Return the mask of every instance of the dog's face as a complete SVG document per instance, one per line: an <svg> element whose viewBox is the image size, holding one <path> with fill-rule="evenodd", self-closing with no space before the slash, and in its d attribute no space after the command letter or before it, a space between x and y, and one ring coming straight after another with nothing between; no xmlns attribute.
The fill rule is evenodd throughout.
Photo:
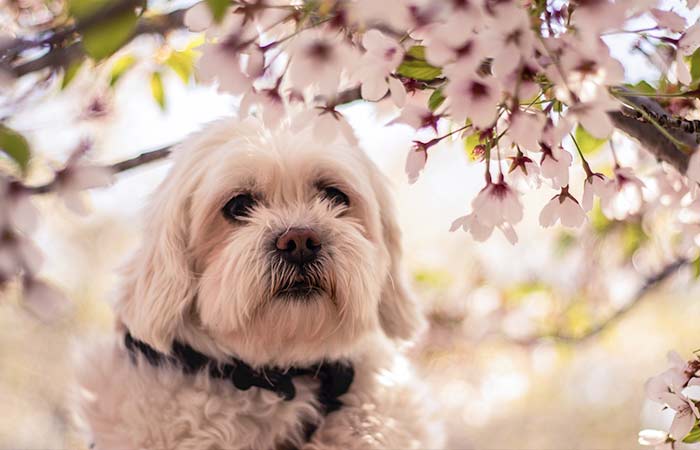
<svg viewBox="0 0 700 450"><path fill-rule="evenodd" d="M192 329L212 340L217 346L255 364L292 364L342 356L353 350L370 333L383 330L391 337L409 338L418 318L413 302L407 295L398 267L400 256L399 237L384 180L361 150L336 143L317 143L305 135L283 131L271 136L253 122L235 123L228 121L216 125L185 143L177 152L173 169L156 193L149 210L150 217L143 244L129 266L120 315L133 334L165 352L174 338L190 337Z"/></svg>

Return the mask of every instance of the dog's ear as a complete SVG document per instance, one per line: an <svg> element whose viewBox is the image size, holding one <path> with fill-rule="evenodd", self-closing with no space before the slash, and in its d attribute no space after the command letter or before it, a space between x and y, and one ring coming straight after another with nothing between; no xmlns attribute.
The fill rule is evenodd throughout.
<svg viewBox="0 0 700 450"><path fill-rule="evenodd" d="M396 219L394 206L389 189L389 180L372 164L373 187L379 205L383 240L390 258L389 272L383 288L379 306L380 323L385 333L391 338L409 340L425 325L422 313L407 283L401 262L402 256L401 232Z"/></svg>
<svg viewBox="0 0 700 450"><path fill-rule="evenodd" d="M181 324L196 293L195 280L188 255L190 217L189 198L194 188L195 176L187 176L188 164L177 160L170 173L156 190L145 210L145 227L141 246L126 266L119 306L120 318L135 337L163 352L169 352L176 331Z"/></svg>

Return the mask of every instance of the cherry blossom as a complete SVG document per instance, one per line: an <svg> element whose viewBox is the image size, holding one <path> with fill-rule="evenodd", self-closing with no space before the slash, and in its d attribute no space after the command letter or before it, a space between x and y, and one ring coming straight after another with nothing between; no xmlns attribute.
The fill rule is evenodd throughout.
<svg viewBox="0 0 700 450"><path fill-rule="evenodd" d="M610 180L601 173L590 173L584 182L584 187L583 191L582 204L583 210L587 212L592 209L594 196L599 197L603 201L608 202L609 198L614 192L614 188Z"/></svg>
<svg viewBox="0 0 700 450"><path fill-rule="evenodd" d="M445 95L449 101L449 109L454 120L458 122L464 122L468 117L476 127L483 129L491 126L496 119L498 111L497 107L501 96L497 80L493 77L481 77L475 74L464 73L461 69L455 71L448 74L450 80L444 90Z"/></svg>
<svg viewBox="0 0 700 450"><path fill-rule="evenodd" d="M572 155L561 147L550 147L542 142L541 146L542 150L542 155L540 163L541 169L541 175L549 180L554 189L559 189L569 184L569 168L573 160Z"/></svg>
<svg viewBox="0 0 700 450"><path fill-rule="evenodd" d="M546 119L541 113L532 113L518 112L512 114L510 120L510 125L508 129L508 133L512 139L514 143L527 150L534 151L538 150L542 132Z"/></svg>
<svg viewBox="0 0 700 450"><path fill-rule="evenodd" d="M416 182L420 174L424 168L427 161L427 149L417 145L409 151L406 161L405 170L408 177L408 181L412 184Z"/></svg>
<svg viewBox="0 0 700 450"><path fill-rule="evenodd" d="M504 223L515 224L522 220L523 214L523 208L517 192L513 189L504 181L503 176L500 176L498 182L494 183L488 180L487 185L477 194L472 203L472 207L479 222L484 225L492 227L504 224Z"/></svg>
<svg viewBox="0 0 700 450"><path fill-rule="evenodd" d="M634 174L630 168L616 167L614 170L614 177L612 181L613 193L605 198L601 198L601 205L603 213L607 218L618 220L622 220L631 215L639 212L643 203L643 195L642 190L644 183L638 178Z"/></svg>
<svg viewBox="0 0 700 450"><path fill-rule="evenodd" d="M390 74L398 67L402 60L404 55L403 47L396 41L386 36L378 30L372 29L363 36L362 43L366 51L362 56L356 74L361 84L361 93L363 98L372 101L380 100L390 90L397 106L402 106L401 99L405 99L405 90L400 82L394 78L390 78Z"/></svg>
<svg viewBox="0 0 700 450"><path fill-rule="evenodd" d="M511 158L511 164L509 170L509 179L514 186L520 190L526 189L526 187L534 189L539 188L541 184L540 169L538 165L530 158L521 153L516 156Z"/></svg>
<svg viewBox="0 0 700 450"><path fill-rule="evenodd" d="M317 89L320 94L329 97L336 93L340 85L342 75L350 72L353 68L353 63L357 61L356 51L338 34L329 34L316 29L303 32L296 38L289 48L290 56L290 63L288 71L289 80L296 88L303 89L312 87Z"/></svg>
<svg viewBox="0 0 700 450"><path fill-rule="evenodd" d="M354 131L342 113L338 111L333 107L320 107L315 109L306 109L296 114L292 119L292 129L298 131L310 127L315 138L325 142L333 142L336 138L340 136L347 142L356 146L357 140Z"/></svg>
<svg viewBox="0 0 700 450"><path fill-rule="evenodd" d="M437 132L437 126L441 115L433 113L430 109L425 106L412 104L408 103L402 109L400 115L389 123L390 124L402 123L408 125L417 130L428 127Z"/></svg>
<svg viewBox="0 0 700 450"><path fill-rule="evenodd" d="M539 217L540 224L544 227L549 227L560 221L561 225L568 227L580 227L585 220L585 213L578 202L568 191L568 187L561 189L561 193L553 197L542 210Z"/></svg>

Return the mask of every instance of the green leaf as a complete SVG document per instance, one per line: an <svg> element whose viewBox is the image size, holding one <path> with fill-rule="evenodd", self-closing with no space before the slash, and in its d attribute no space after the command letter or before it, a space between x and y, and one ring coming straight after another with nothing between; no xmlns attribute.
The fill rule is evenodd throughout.
<svg viewBox="0 0 700 450"><path fill-rule="evenodd" d="M165 64L173 70L181 79L185 84L189 83L193 73L195 57L195 52L192 50L186 50L182 51L173 51L165 62Z"/></svg>
<svg viewBox="0 0 700 450"><path fill-rule="evenodd" d="M206 3L209 8L213 18L218 24L223 18L228 8L229 0L206 0Z"/></svg>
<svg viewBox="0 0 700 450"><path fill-rule="evenodd" d="M68 7L69 14L78 19L84 19L94 14L101 9L109 5L110 0L69 0Z"/></svg>
<svg viewBox="0 0 700 450"><path fill-rule="evenodd" d="M151 92L154 99L163 110L165 109L165 93L161 75L159 72L153 72L150 82Z"/></svg>
<svg viewBox="0 0 700 450"><path fill-rule="evenodd" d="M94 25L83 31L83 38L82 42L86 53L96 60L101 60L111 55L123 46L132 35L137 24L138 18L136 12L132 10L120 14L98 25Z"/></svg>
<svg viewBox="0 0 700 450"><path fill-rule="evenodd" d="M401 64L397 69L397 73L403 76L417 80L424 81L429 81L433 80L442 74L441 69L430 64L425 60L425 48L422 46L412 46L407 52Z"/></svg>
<svg viewBox="0 0 700 450"><path fill-rule="evenodd" d="M126 54L115 61L111 69L109 86L113 87L122 76L135 64L137 60L134 56L130 54Z"/></svg>
<svg viewBox="0 0 700 450"><path fill-rule="evenodd" d="M29 144L24 136L12 129L0 123L0 150L9 156L18 166L23 174L26 172L31 155Z"/></svg>
<svg viewBox="0 0 700 450"><path fill-rule="evenodd" d="M694 278L700 278L700 256L699 256L692 262L693 274Z"/></svg>
<svg viewBox="0 0 700 450"><path fill-rule="evenodd" d="M594 137L587 132L583 127L579 125L575 131L575 138L581 150L584 155L589 155L594 153L600 149L609 139L599 139Z"/></svg>
<svg viewBox="0 0 700 450"><path fill-rule="evenodd" d="M425 46L419 45L414 45L407 50L406 55L409 57L414 59L425 60Z"/></svg>
<svg viewBox="0 0 700 450"><path fill-rule="evenodd" d="M697 421L694 426L689 433L683 440L684 443L695 443L700 442L700 426L699 428Z"/></svg>
<svg viewBox="0 0 700 450"><path fill-rule="evenodd" d="M65 89L71 82L74 78L78 72L84 60L80 60L71 62L65 69L63 77L61 84L61 90Z"/></svg>
<svg viewBox="0 0 700 450"><path fill-rule="evenodd" d="M479 133L473 133L464 139L464 148L470 161L475 161L476 159L473 151L476 146L481 143Z"/></svg>
<svg viewBox="0 0 700 450"><path fill-rule="evenodd" d="M445 100L444 96L441 89L435 89L431 95L428 101L428 106L431 111L435 111Z"/></svg>
<svg viewBox="0 0 700 450"><path fill-rule="evenodd" d="M692 55L690 58L690 70L692 81L693 86L700 81L700 48L698 48Z"/></svg>
<svg viewBox="0 0 700 450"><path fill-rule="evenodd" d="M651 84L643 80L635 84L626 84L624 85L632 90L632 91L641 93L650 94L656 93L658 91Z"/></svg>

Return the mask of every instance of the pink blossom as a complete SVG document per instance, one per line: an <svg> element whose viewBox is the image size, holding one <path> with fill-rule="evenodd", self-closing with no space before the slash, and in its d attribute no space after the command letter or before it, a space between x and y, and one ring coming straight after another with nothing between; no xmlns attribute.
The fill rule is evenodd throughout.
<svg viewBox="0 0 700 450"><path fill-rule="evenodd" d="M700 149L696 149L692 154L689 160L688 169L687 167L686 175L689 180L695 183L700 183Z"/></svg>
<svg viewBox="0 0 700 450"><path fill-rule="evenodd" d="M676 13L672 11L666 11L655 8L650 10L650 12L656 20L659 26L660 26L674 32L681 32L685 31L687 25L685 18Z"/></svg>
<svg viewBox="0 0 700 450"><path fill-rule="evenodd" d="M616 167L614 171L615 176L612 183L614 193L606 198L601 198L601 203L603 214L610 219L622 220L630 215L638 213L641 209L643 201L642 189L645 184L633 174L632 170L628 168Z"/></svg>
<svg viewBox="0 0 700 450"><path fill-rule="evenodd" d="M508 223L504 223L495 227L482 224L474 213L472 213L455 219L451 225L450 232L453 232L460 228L467 232L469 232L476 241L482 242L486 240L492 235L494 228L498 228L509 242L514 246L518 241L518 237L512 226Z"/></svg>
<svg viewBox="0 0 700 450"><path fill-rule="evenodd" d="M592 209L594 196L596 196L603 200L607 201L610 196L614 193L614 188L610 180L601 173L593 173L588 176L584 182L584 187L583 191L582 204L584 211L589 211Z"/></svg>
<svg viewBox="0 0 700 450"><path fill-rule="evenodd" d="M405 171L408 177L409 184L412 184L416 182L420 174L424 168L427 161L427 151L425 148L418 146L414 146L409 152L406 160Z"/></svg>
<svg viewBox="0 0 700 450"><path fill-rule="evenodd" d="M81 191L94 188L108 186L114 181L114 173L109 167L86 165L78 163L69 163L65 168L57 173L55 182L57 194L63 199L67 207L76 213L82 215L88 213L80 193Z"/></svg>
<svg viewBox="0 0 700 450"><path fill-rule="evenodd" d="M563 188L560 194L553 197L542 210L539 217L540 224L544 227L549 227L560 221L562 226L579 228L585 220L585 213L575 198L569 193L567 188Z"/></svg>
<svg viewBox="0 0 700 450"><path fill-rule="evenodd" d="M534 151L539 150L539 142L541 139L542 131L545 125L545 116L539 113L514 112L510 118L510 125L508 129L508 134L514 143L527 150Z"/></svg>
<svg viewBox="0 0 700 450"><path fill-rule="evenodd" d="M444 94L449 101L449 109L455 122L463 123L469 117L475 126L482 129L490 127L497 118L498 104L501 97L501 92L497 80L493 77L481 77L469 74L465 74L461 70L448 74L449 81L444 90Z"/></svg>
<svg viewBox="0 0 700 450"><path fill-rule="evenodd" d="M298 131L310 127L315 138L323 142L331 143L340 136L347 142L353 145L357 145L357 138L351 126L342 113L331 107L320 107L318 108L308 108L296 114L292 119L291 123L292 129Z"/></svg>
<svg viewBox="0 0 700 450"><path fill-rule="evenodd" d="M433 113L432 111L422 104L418 105L410 103L402 107L400 115L395 119L388 123L393 124L402 123L410 126L416 130L429 127L437 132L438 121L442 117Z"/></svg>
<svg viewBox="0 0 700 450"><path fill-rule="evenodd" d="M66 309L69 303L64 295L54 287L43 281L25 277L24 282L23 301L23 306L42 321L49 322L58 318Z"/></svg>
<svg viewBox="0 0 700 450"><path fill-rule="evenodd" d="M401 99L401 91L406 92L402 84L396 80L390 84L390 75L400 64L404 55L403 47L393 39L386 36L375 28L364 34L362 41L366 51L362 56L356 74L361 84L361 93L363 98L370 101L377 101L384 97L390 88L396 97Z"/></svg>
<svg viewBox="0 0 700 450"><path fill-rule="evenodd" d="M540 173L540 168L532 159L524 155L520 154L519 155L511 158L511 165L509 169L509 177L510 181L517 189L522 190L526 187L533 188L539 188L541 184Z"/></svg>
<svg viewBox="0 0 700 450"><path fill-rule="evenodd" d="M573 160L573 156L561 147L550 147L542 143L542 157L540 163L542 177L549 179L551 184L554 189L559 189L569 184L569 168Z"/></svg>
<svg viewBox="0 0 700 450"><path fill-rule="evenodd" d="M294 40L289 49L290 57L290 65L288 69L288 79L296 89L314 88L322 95L329 97L337 93L342 75L350 70L357 59L356 52L343 38L341 34L332 34L316 29L312 29L303 32Z"/></svg>
<svg viewBox="0 0 700 450"><path fill-rule="evenodd" d="M472 203L472 207L475 214L480 223L488 227L492 227L500 225L504 223L515 224L522 220L523 214L523 208L517 192L505 183L501 175L499 182L494 183L489 180L486 185L477 195Z"/></svg>

